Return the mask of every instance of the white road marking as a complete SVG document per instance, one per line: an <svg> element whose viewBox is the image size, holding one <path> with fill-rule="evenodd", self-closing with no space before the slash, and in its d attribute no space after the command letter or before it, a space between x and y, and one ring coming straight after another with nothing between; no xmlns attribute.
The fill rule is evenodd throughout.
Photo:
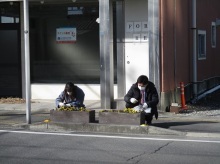
<svg viewBox="0 0 220 164"><path fill-rule="evenodd" d="M145 140L168 141L185 142L190 142L207 143L220 143L220 141L216 140L199 140L181 139L169 139L159 138L141 137L134 137L120 136L116 136L100 135L96 135L78 134L60 133L40 132L22 131L18 131L4 130L0 130L0 133L12 133L29 134L47 135L62 136L67 136L84 137L102 138L123 139L127 139L138 140Z"/></svg>

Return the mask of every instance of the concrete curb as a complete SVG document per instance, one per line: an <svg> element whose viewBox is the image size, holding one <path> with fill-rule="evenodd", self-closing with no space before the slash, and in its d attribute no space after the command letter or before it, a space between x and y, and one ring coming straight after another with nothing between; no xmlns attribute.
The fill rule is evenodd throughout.
<svg viewBox="0 0 220 164"><path fill-rule="evenodd" d="M82 132L86 133L109 134L116 134L135 135L153 135L174 136L192 137L205 138L220 138L220 133L212 133L190 132L182 132L174 130L167 129L151 126L146 126L128 125L98 124L93 123L83 124L60 123L48 122L50 123L38 122L40 123L29 124L23 123L25 124L14 124L8 125L10 124L1 125L0 127L1 129L22 130L27 130L43 132L77 132L82 133Z"/></svg>
<svg viewBox="0 0 220 164"><path fill-rule="evenodd" d="M148 134L155 135L173 135L184 136L187 134L185 132L181 132L179 131L173 130L162 128L151 126L149 126L149 129Z"/></svg>
<svg viewBox="0 0 220 164"><path fill-rule="evenodd" d="M143 126L131 125L127 125L99 124L91 123L85 124L81 124L61 123L56 123L52 122L48 123L44 123L40 122L41 123L29 124L25 124L13 125L13 127L18 128L22 128L27 130L38 131L42 131L46 132L47 131L68 132L85 132L96 133L117 134L123 134L132 135L136 134L147 135L171 135L184 136L187 134L186 133L173 130L166 129L152 126Z"/></svg>

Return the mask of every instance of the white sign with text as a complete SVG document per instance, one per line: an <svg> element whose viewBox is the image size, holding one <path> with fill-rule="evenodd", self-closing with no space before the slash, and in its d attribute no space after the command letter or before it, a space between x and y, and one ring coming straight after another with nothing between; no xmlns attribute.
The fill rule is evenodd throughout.
<svg viewBox="0 0 220 164"><path fill-rule="evenodd" d="M59 43L75 43L76 41L76 28L72 27L64 27L62 28L57 28L56 31L56 42Z"/></svg>

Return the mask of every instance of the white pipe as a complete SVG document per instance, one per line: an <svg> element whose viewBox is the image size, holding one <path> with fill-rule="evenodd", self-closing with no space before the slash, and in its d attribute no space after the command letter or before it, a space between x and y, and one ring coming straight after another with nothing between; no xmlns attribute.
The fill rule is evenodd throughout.
<svg viewBox="0 0 220 164"><path fill-rule="evenodd" d="M192 56L193 64L192 62L193 66L192 66L193 68L193 95L195 99L197 96L197 83L196 85L197 79L197 31L196 16L196 0L192 0L192 22L193 38L193 56L192 54L193 58Z"/></svg>
<svg viewBox="0 0 220 164"><path fill-rule="evenodd" d="M24 0L23 2L24 18L24 44L25 62L25 75L26 93L26 120L28 124L31 124L31 106L30 99L31 95L30 82L30 53L29 36L29 5L28 0Z"/></svg>

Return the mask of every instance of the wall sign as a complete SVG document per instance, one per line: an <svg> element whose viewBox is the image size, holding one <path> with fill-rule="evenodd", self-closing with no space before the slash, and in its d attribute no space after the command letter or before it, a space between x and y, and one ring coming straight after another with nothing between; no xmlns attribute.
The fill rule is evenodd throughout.
<svg viewBox="0 0 220 164"><path fill-rule="evenodd" d="M141 22L142 24L141 23L142 27L143 28L141 28L143 32L147 32L148 30L148 26L147 22Z"/></svg>
<svg viewBox="0 0 220 164"><path fill-rule="evenodd" d="M134 22L134 32L141 32L142 30L142 26L141 22Z"/></svg>
<svg viewBox="0 0 220 164"><path fill-rule="evenodd" d="M62 28L57 28L56 31L56 42L59 43L75 43L76 41L76 28L72 27L64 27Z"/></svg>
<svg viewBox="0 0 220 164"><path fill-rule="evenodd" d="M133 32L134 30L134 23L132 22L127 22L126 25L126 32Z"/></svg>
<svg viewBox="0 0 220 164"><path fill-rule="evenodd" d="M127 22L126 25L126 32L129 32L127 33L132 32L147 32L148 30L148 26L147 21L142 21L144 22Z"/></svg>
<svg viewBox="0 0 220 164"><path fill-rule="evenodd" d="M141 35L139 34L133 34L133 42L137 42L136 43L141 41Z"/></svg>
<svg viewBox="0 0 220 164"><path fill-rule="evenodd" d="M148 34L146 33L142 33L141 36L141 42L147 42L148 40Z"/></svg>
<svg viewBox="0 0 220 164"><path fill-rule="evenodd" d="M131 38L133 35L133 41L134 43L141 42L147 42L148 40L148 25L147 21L137 21L133 22L127 22L126 25L126 31Z"/></svg>

